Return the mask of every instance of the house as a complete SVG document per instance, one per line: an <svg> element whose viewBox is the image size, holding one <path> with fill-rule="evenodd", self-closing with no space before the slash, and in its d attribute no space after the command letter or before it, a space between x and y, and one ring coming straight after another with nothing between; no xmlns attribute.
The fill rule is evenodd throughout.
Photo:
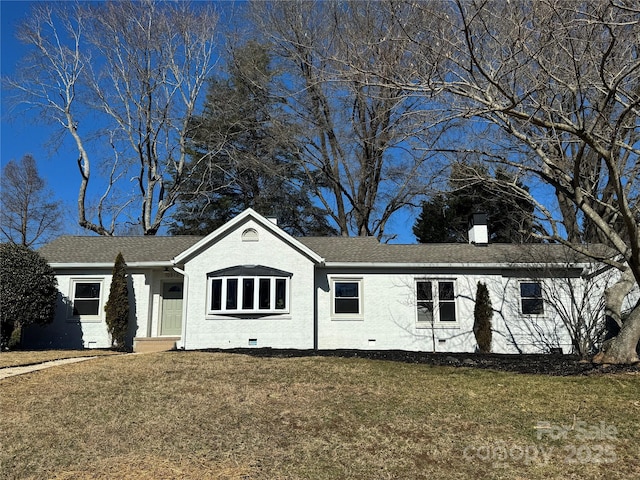
<svg viewBox="0 0 640 480"><path fill-rule="evenodd" d="M427 244L407 245L381 244L373 237L291 237L274 222L249 209L205 237L61 237L40 249L56 273L60 292L56 318L51 325L26 329L25 340L31 347L62 348L101 348L110 346L104 314L115 256L121 251L126 261L130 288L130 342L138 352L169 345L182 349L269 347L283 349L396 349L414 351L473 352L476 346L473 330L474 299L479 280L488 285L495 314L493 318L493 352L543 352L553 348L571 349L571 339L559 313L545 293L564 283L580 290L589 264L559 244L488 244L485 216L475 216L470 229L470 244ZM563 305L569 298L557 298Z"/></svg>

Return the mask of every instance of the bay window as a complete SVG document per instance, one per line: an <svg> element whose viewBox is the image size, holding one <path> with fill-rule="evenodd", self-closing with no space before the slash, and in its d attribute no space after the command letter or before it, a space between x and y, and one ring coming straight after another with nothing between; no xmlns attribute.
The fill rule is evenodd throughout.
<svg viewBox="0 0 640 480"><path fill-rule="evenodd" d="M254 314L277 313L287 313L289 309L289 295L290 273L262 266L239 266L213 272L208 275L209 295L207 311L210 314L228 314L249 313Z"/></svg>

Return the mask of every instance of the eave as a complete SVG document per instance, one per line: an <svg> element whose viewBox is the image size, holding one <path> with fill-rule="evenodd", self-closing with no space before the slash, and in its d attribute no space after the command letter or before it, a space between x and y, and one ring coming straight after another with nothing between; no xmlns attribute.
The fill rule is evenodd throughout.
<svg viewBox="0 0 640 480"><path fill-rule="evenodd" d="M568 269L583 269L589 266L589 264L583 263L576 263L566 264L558 263L554 264L546 263L508 263L504 262L496 263L476 263L472 262L460 263L445 262L431 263L425 263L421 262L417 263L385 262L332 262L328 261L321 265L325 268L351 268L374 269L392 269L396 270L403 269L502 269L522 270L523 269L551 269L555 270Z"/></svg>
<svg viewBox="0 0 640 480"><path fill-rule="evenodd" d="M78 263L72 262L58 263L48 263L54 270L71 269L96 269L113 268L115 262L93 263L94 262ZM174 263L171 261L155 261L151 262L126 262L126 268L156 268L173 267Z"/></svg>

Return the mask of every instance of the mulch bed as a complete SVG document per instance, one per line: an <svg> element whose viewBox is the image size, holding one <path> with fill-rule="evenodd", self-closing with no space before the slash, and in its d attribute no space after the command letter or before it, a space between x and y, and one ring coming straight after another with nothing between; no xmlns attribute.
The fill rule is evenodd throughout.
<svg viewBox="0 0 640 480"><path fill-rule="evenodd" d="M397 350L304 350L260 348L242 348L238 349L207 349L202 351L241 354L259 357L287 358L317 356L352 358L360 358L439 366L446 366L487 369L528 374L538 374L560 376L594 375L629 372L633 373L640 372L640 364L628 365L600 365L581 360L578 356L557 354L489 354L467 353L438 353L416 352Z"/></svg>

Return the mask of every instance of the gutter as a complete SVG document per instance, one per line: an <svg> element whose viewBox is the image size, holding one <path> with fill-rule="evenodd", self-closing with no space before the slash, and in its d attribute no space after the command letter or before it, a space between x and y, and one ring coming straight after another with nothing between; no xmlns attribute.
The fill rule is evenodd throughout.
<svg viewBox="0 0 640 480"><path fill-rule="evenodd" d="M68 269L91 268L113 268L115 262L85 262L81 263L61 262L52 262L48 264L54 269ZM127 268L143 268L166 267L173 267L173 263L170 261L151 261L147 262L126 262Z"/></svg>
<svg viewBox="0 0 640 480"><path fill-rule="evenodd" d="M520 269L543 268L568 269L583 268L585 264L580 263L576 264L548 263L458 263L454 262L442 263L403 263L397 262L393 263L377 262L325 262L322 266L328 268L369 268L387 269L391 268L396 269L419 268L454 268L477 269Z"/></svg>

